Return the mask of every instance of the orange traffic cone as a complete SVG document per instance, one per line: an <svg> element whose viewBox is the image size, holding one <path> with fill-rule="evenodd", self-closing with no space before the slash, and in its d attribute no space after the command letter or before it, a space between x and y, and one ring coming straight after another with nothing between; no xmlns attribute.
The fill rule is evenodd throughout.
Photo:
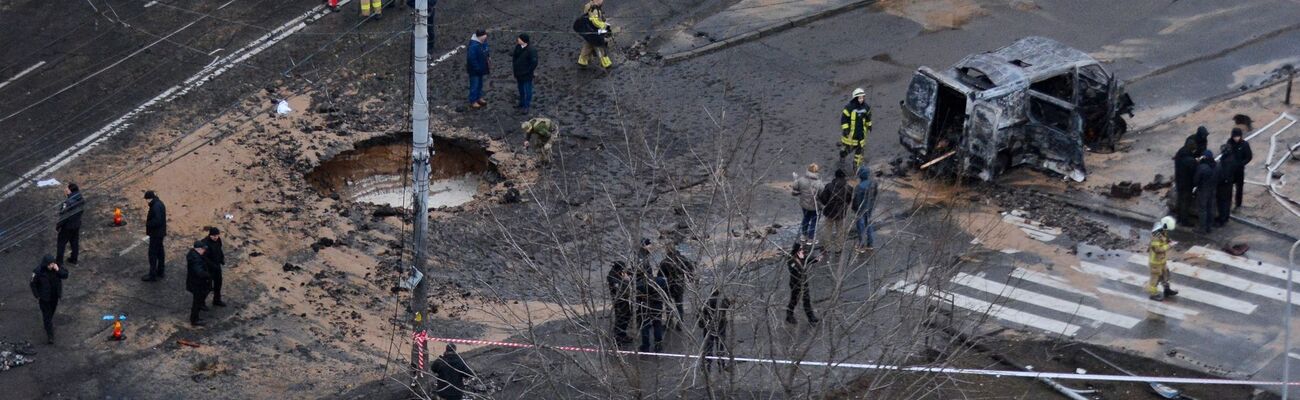
<svg viewBox="0 0 1300 400"><path fill-rule="evenodd" d="M112 331L111 340L119 341L124 339L123 328L122 324L120 320L114 322Z"/></svg>
<svg viewBox="0 0 1300 400"><path fill-rule="evenodd" d="M123 226L123 216L120 208L115 208L113 215L113 226Z"/></svg>

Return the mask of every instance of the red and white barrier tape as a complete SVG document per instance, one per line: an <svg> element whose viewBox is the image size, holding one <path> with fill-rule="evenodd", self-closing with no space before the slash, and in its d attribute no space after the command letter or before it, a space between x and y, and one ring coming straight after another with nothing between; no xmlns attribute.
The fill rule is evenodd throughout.
<svg viewBox="0 0 1300 400"><path fill-rule="evenodd" d="M553 346L523 343L451 338L427 337L432 341L450 343L518 348L531 348L590 353L604 353L690 359L702 359L788 365L796 365L908 372L1008 377L1045 378L1067 380L1084 380L1146 383L1151 382L1170 384L1241 385L1268 386L1300 386L1300 382L1240 380L1211 378L1187 378L1156 376L1141 376L1022 371L995 370L963 368L889 365L879 364L845 363L818 361L802 361L737 357L706 356L671 353L653 353L622 350L614 350L569 346Z"/></svg>

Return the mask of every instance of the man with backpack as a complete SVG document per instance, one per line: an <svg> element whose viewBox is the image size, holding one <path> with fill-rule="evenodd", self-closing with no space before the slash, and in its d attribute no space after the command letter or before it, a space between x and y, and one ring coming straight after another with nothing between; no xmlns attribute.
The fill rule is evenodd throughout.
<svg viewBox="0 0 1300 400"><path fill-rule="evenodd" d="M574 23L574 30L582 36L584 41L577 63L582 67L587 67L593 54L599 59L601 67L607 70L613 65L608 55L608 41L612 31L612 26L605 21L602 8L604 0L590 0L583 8L583 13Z"/></svg>

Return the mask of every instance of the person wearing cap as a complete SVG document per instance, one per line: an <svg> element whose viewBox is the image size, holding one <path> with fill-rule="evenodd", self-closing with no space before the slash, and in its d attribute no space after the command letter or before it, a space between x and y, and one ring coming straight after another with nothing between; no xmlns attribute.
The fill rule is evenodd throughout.
<svg viewBox="0 0 1300 400"><path fill-rule="evenodd" d="M525 115L529 113L533 94L534 72L538 65L538 54L536 48L530 45L531 39L527 33L521 33L516 40L516 45L512 53L512 70L517 82L519 94L519 101L515 108L520 108L520 113Z"/></svg>
<svg viewBox="0 0 1300 400"><path fill-rule="evenodd" d="M222 300L221 290L222 288L222 269L225 262L220 230L216 227L210 227L208 230L208 236L202 240L206 248L204 255L208 263L208 271L211 277L212 284L213 306L222 307L227 305Z"/></svg>
<svg viewBox="0 0 1300 400"><path fill-rule="evenodd" d="M1253 153L1249 144L1244 138L1244 130L1240 127L1236 127L1232 129L1230 138L1225 145L1225 153L1231 154L1234 162L1230 167L1232 188L1235 199L1235 208L1241 208L1243 197L1245 167L1253 160ZM1245 117L1245 127L1249 128L1249 118L1239 114L1240 117Z"/></svg>
<svg viewBox="0 0 1300 400"><path fill-rule="evenodd" d="M551 162L552 144L557 138L558 134L558 127L551 119L543 117L536 117L526 121L521 124L521 128L525 133L525 140L523 144L525 148L530 147L530 144L534 143L533 138L536 138L536 146L539 156L539 160L544 164Z"/></svg>
<svg viewBox="0 0 1300 400"><path fill-rule="evenodd" d="M860 166L863 162L865 142L872 126L872 119L871 108L865 100L866 93L863 88L856 88L852 93L851 98L844 108L841 115L841 129L842 133L840 158L844 159L849 153L854 153L854 167Z"/></svg>
<svg viewBox="0 0 1300 400"><path fill-rule="evenodd" d="M146 233L149 238L148 255L149 269L148 274L141 279L149 283L165 277L165 265L164 242L167 233L166 210L165 206L153 191L146 191L144 197L148 202L148 211L145 225Z"/></svg>
<svg viewBox="0 0 1300 400"><path fill-rule="evenodd" d="M440 398L446 400L459 400L464 398L465 380L474 376L474 372L468 367L461 356L457 353L455 344L448 343L444 353L431 363L430 368L436 378L435 385L435 394Z"/></svg>
<svg viewBox="0 0 1300 400"><path fill-rule="evenodd" d="M68 262L77 265L79 256L79 231L81 227L81 219L84 209L84 199L76 183L68 183L65 189L66 200L60 205L59 220L56 225L57 237L56 263L63 266L65 249L70 244L71 252Z"/></svg>
<svg viewBox="0 0 1300 400"><path fill-rule="evenodd" d="M1218 177L1217 166L1212 151L1206 149L1200 158L1196 174L1194 178L1194 187L1201 232L1207 234L1211 233L1214 220L1216 192L1218 184L1216 177Z"/></svg>
<svg viewBox="0 0 1300 400"><path fill-rule="evenodd" d="M53 256L46 254L33 271L29 285L38 302L42 314L43 326L47 336L47 344L54 344L54 336L53 317L62 294L63 281L69 277L69 271L58 264Z"/></svg>
<svg viewBox="0 0 1300 400"><path fill-rule="evenodd" d="M587 67L593 54L599 59L601 67L607 70L613 65L608 53L608 37L613 31L612 26L606 22L603 12L603 0L591 0L584 5L582 13L588 26L586 29L594 29L594 31L582 35L584 41L577 62L580 67Z"/></svg>
<svg viewBox="0 0 1300 400"><path fill-rule="evenodd" d="M1149 246L1149 263L1150 275L1146 288L1151 300L1162 301L1167 297L1177 296L1178 291L1171 289L1169 281L1169 272L1167 266L1167 258L1171 245L1167 234L1174 229L1176 225L1175 217L1167 216L1156 223L1152 231L1152 236ZM1163 286L1163 291L1159 290L1159 286Z"/></svg>
<svg viewBox="0 0 1300 400"><path fill-rule="evenodd" d="M211 277L208 266L208 262L204 255L207 250L204 241L200 240L194 242L186 257L187 265L186 290L192 294L192 302L190 316L190 324L197 327L205 325L204 321L199 317L199 312L204 309L205 300L212 287Z"/></svg>
<svg viewBox="0 0 1300 400"><path fill-rule="evenodd" d="M480 28L471 37L467 46L466 61L466 67L469 83L468 105L475 110L483 107L488 104L483 98L483 91L484 79L490 72L489 49L487 32Z"/></svg>

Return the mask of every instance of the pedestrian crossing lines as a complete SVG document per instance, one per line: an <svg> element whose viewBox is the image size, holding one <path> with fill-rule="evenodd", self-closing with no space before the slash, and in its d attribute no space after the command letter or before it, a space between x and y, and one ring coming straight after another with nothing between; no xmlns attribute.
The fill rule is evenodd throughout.
<svg viewBox="0 0 1300 400"><path fill-rule="evenodd" d="M1028 313L959 294L948 292L941 292L933 291L925 285L900 281L894 284L891 290L904 293L910 293L920 297L928 297L933 295L954 306L977 313L986 313L992 317L1019 324L1032 327L1052 333L1057 333L1067 336L1075 336L1082 327L1065 322Z"/></svg>

